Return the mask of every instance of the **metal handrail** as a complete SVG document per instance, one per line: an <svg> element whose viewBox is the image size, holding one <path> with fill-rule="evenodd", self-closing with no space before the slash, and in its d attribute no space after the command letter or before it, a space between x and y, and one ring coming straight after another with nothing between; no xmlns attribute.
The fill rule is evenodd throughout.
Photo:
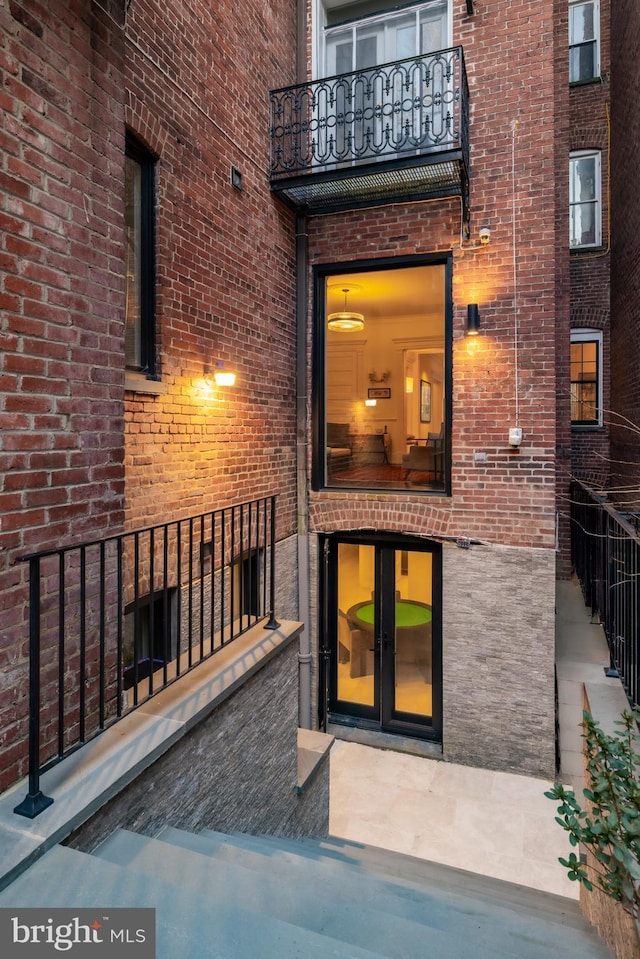
<svg viewBox="0 0 640 959"><path fill-rule="evenodd" d="M262 619L269 630L279 627L275 615L275 496L271 496L136 531L21 556L19 560L29 564L29 782L27 796L13 811L32 819L54 801L40 789L40 775L192 669L226 647Z"/></svg>
<svg viewBox="0 0 640 959"><path fill-rule="evenodd" d="M571 530L572 558L576 574L581 584L586 604L591 607L592 616L599 616L608 642L612 668L620 677L631 706L640 702L640 537L631 522L600 493L577 481L571 483Z"/></svg>
<svg viewBox="0 0 640 959"><path fill-rule="evenodd" d="M320 172L337 164L351 163L360 164L382 159L392 159L418 153L461 151L468 168L468 112L469 94L462 46L458 46L415 57L271 91L271 145L270 176L275 177L307 171Z"/></svg>

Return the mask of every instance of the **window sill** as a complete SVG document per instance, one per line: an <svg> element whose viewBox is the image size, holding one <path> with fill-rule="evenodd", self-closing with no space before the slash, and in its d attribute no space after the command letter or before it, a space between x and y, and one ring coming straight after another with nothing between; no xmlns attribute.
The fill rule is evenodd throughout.
<svg viewBox="0 0 640 959"><path fill-rule="evenodd" d="M570 81L569 84L570 89L593 85L598 84L602 85L605 79L603 76L599 75L586 79L574 81Z"/></svg>
<svg viewBox="0 0 640 959"><path fill-rule="evenodd" d="M130 371L125 371L125 391L143 393L155 395L164 395L167 391L167 384L160 381L147 378L144 374Z"/></svg>
<svg viewBox="0 0 640 959"><path fill-rule="evenodd" d="M608 248L602 244L591 246L582 246L570 247L569 251L571 255L602 253L607 252Z"/></svg>
<svg viewBox="0 0 640 959"><path fill-rule="evenodd" d="M590 424L582 424L572 423L571 428L572 432L598 432L602 433L606 431L606 428L601 424L596 423Z"/></svg>

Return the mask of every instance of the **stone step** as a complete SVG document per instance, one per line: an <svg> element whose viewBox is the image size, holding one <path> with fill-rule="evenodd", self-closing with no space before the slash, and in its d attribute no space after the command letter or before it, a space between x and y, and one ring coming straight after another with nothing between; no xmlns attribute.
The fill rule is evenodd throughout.
<svg viewBox="0 0 640 959"><path fill-rule="evenodd" d="M180 886L197 891L205 888L219 910L239 904L250 911L278 919L359 947L380 952L391 959L423 959L425 937L429 938L438 954L446 955L451 923L438 901L427 895L414 904L415 895L410 895L407 916L397 915L385 908L391 890L373 891L366 875L344 875L342 869L329 879L301 874L294 862L286 874L269 874L246 865L227 861L163 841L162 836L154 839L119 830L97 849L94 854L125 867L152 876L160 874L180 877ZM478 942L475 921L455 915L455 923L460 935L474 935L481 956L510 956L514 953L496 951L494 941L486 953ZM306 867L307 863L302 857L298 863Z"/></svg>
<svg viewBox="0 0 640 959"><path fill-rule="evenodd" d="M186 885L180 872L171 882L167 868L163 868L153 876L66 847L55 846L0 894L0 907L78 907L97 908L146 906L156 908L156 959L247 959L252 956L268 959L299 956L308 959L384 959L378 951L361 949L268 916L245 910L240 904L219 909L206 887L196 891Z"/></svg>
<svg viewBox="0 0 640 959"><path fill-rule="evenodd" d="M276 856L302 855L313 861L333 861L355 868L362 868L371 874L392 882L398 880L404 885L415 883L419 886L434 885L441 889L462 891L466 894L512 906L524 911L566 924L573 922L577 928L589 928L581 912L577 901L531 888L392 851L336 837L318 839L306 838L295 840L284 837L250 835L241 833L226 834L204 829L198 836L211 837L216 842L228 846L233 843L244 849L261 852L266 844L271 848L270 864Z"/></svg>
<svg viewBox="0 0 640 959"><path fill-rule="evenodd" d="M339 840L282 840L278 837L257 837L244 834L225 835L208 830L196 835L167 827L159 837L164 841L261 872L272 883L281 876L295 876L300 885L309 884L319 891L329 884L339 889L341 896L364 907L390 914L427 927L424 931L428 938L434 926L450 938L434 955L448 956L452 940L466 943L466 951L473 951L474 956L516 956L520 959L540 959L561 950L573 959L611 959L611 955L582 916L573 901L406 856ZM323 854L326 848L335 854L329 858Z"/></svg>

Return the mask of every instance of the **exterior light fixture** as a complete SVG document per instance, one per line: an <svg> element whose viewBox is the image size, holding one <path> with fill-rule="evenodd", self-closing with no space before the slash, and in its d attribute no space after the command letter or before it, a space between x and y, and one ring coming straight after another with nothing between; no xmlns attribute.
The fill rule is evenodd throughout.
<svg viewBox="0 0 640 959"><path fill-rule="evenodd" d="M214 373L214 380L217 386L234 386L236 381L236 372L228 371L224 369L224 363L219 360L216 364L216 369Z"/></svg>
<svg viewBox="0 0 640 959"><path fill-rule="evenodd" d="M466 334L470 336L478 335L480 327L480 317L478 305L472 303L467 305L467 323Z"/></svg>
<svg viewBox="0 0 640 959"><path fill-rule="evenodd" d="M329 314L327 321L327 326L329 330L336 332L354 332L361 331L364 327L364 314L347 310L347 296L351 288L341 288L344 295L344 311Z"/></svg>
<svg viewBox="0 0 640 959"><path fill-rule="evenodd" d="M376 399L366 399L365 402L365 406L370 407L374 407L378 404L377 403Z"/></svg>

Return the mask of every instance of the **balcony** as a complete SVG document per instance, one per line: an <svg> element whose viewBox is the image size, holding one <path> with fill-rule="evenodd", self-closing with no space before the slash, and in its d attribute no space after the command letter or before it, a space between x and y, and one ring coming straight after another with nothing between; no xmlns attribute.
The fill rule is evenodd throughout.
<svg viewBox="0 0 640 959"><path fill-rule="evenodd" d="M468 88L462 47L458 46L418 57L271 91L271 130L270 189L297 211L318 214L388 203L439 197L461 196L466 226L469 218L469 147Z"/></svg>

